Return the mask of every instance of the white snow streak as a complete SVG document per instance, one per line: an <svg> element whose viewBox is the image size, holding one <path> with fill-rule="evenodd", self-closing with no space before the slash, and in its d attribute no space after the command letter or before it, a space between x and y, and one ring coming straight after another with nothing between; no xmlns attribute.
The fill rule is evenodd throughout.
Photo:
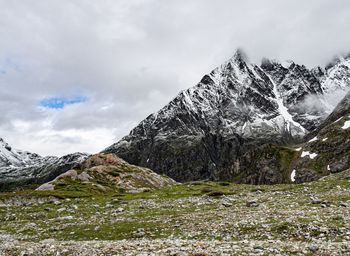
<svg viewBox="0 0 350 256"><path fill-rule="evenodd" d="M308 141L308 143L313 142L318 140L317 136L316 138L315 136L314 138Z"/></svg>
<svg viewBox="0 0 350 256"><path fill-rule="evenodd" d="M333 122L334 123L336 123L340 121L343 117L340 117L340 118Z"/></svg>
<svg viewBox="0 0 350 256"><path fill-rule="evenodd" d="M292 182L295 182L296 171L295 168L292 172L290 177Z"/></svg>
<svg viewBox="0 0 350 256"><path fill-rule="evenodd" d="M287 126L287 130L290 131L290 124L292 124L297 127L298 127L304 132L306 132L304 128L298 123L294 121L291 115L288 111L288 109L284 106L282 97L278 91L276 83L273 80L268 74L266 74L269 78L273 85L273 90L276 97L276 101L278 105L280 114L281 114L284 119L288 122Z"/></svg>

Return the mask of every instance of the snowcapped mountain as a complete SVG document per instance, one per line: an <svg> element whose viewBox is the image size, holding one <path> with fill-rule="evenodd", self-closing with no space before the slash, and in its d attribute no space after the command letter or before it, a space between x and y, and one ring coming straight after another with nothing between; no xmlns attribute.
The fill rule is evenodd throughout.
<svg viewBox="0 0 350 256"><path fill-rule="evenodd" d="M329 93L333 92L338 89L342 89L344 91L348 91L348 86L350 83L350 55L347 56L343 57L341 56L337 58L326 67L323 72L321 69L320 69L323 74L324 75L320 77L321 79L322 87L325 92Z"/></svg>
<svg viewBox="0 0 350 256"><path fill-rule="evenodd" d="M207 75L195 86L182 92L161 110L145 119L124 138L104 151L115 153L122 158L133 164L148 167L159 173L164 173L179 181L201 179L226 179L233 176L237 169L239 164L238 158L250 149L265 143L289 143L298 141L306 134L319 126L332 110L332 103L327 101L326 93L332 92L340 88L347 89L350 85L350 76L348 65L350 58L343 58L324 69L320 67L310 70L293 62L280 63L266 59L259 65L249 63L243 52L238 50L233 57Z"/></svg>
<svg viewBox="0 0 350 256"><path fill-rule="evenodd" d="M40 158L37 154L33 154L28 152L12 149L12 147L1 138L0 139L0 168L3 167L14 166L12 167L18 166L29 165L34 162L40 160Z"/></svg>
<svg viewBox="0 0 350 256"><path fill-rule="evenodd" d="M37 154L25 151L13 149L10 145L0 138L0 191L3 190L18 188L28 184L40 184L48 181L76 166L88 157L88 155L83 153L76 153L67 155L59 158L54 156L42 157Z"/></svg>

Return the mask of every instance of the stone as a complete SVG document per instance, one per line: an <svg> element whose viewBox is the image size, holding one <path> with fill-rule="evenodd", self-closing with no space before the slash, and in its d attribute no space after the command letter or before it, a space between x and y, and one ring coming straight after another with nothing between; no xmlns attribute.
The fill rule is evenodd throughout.
<svg viewBox="0 0 350 256"><path fill-rule="evenodd" d="M67 221L72 220L75 218L72 216L65 216L61 217L58 217L57 220L60 221Z"/></svg>
<svg viewBox="0 0 350 256"><path fill-rule="evenodd" d="M40 186L35 190L39 191L50 191L54 190L55 186L53 184L49 183L46 183Z"/></svg>
<svg viewBox="0 0 350 256"><path fill-rule="evenodd" d="M145 232L143 228L141 228L137 229L137 230L133 232L133 234L136 238L140 238L145 236Z"/></svg>
<svg viewBox="0 0 350 256"><path fill-rule="evenodd" d="M85 172L80 173L78 176L77 174L77 179L81 181L89 181L91 178L91 176Z"/></svg>
<svg viewBox="0 0 350 256"><path fill-rule="evenodd" d="M224 200L221 202L221 206L222 205L225 207L231 207L233 204L230 202L226 200Z"/></svg>
<svg viewBox="0 0 350 256"><path fill-rule="evenodd" d="M313 244L309 246L309 250L314 253L315 253L319 250L319 246L315 244Z"/></svg>
<svg viewBox="0 0 350 256"><path fill-rule="evenodd" d="M339 206L344 207L348 207L348 204L344 202L340 202Z"/></svg>
<svg viewBox="0 0 350 256"><path fill-rule="evenodd" d="M323 201L317 198L311 198L311 203L314 204L322 204L323 202Z"/></svg>
<svg viewBox="0 0 350 256"><path fill-rule="evenodd" d="M251 200L250 200L246 202L246 206L249 207L258 207L259 205L255 199Z"/></svg>
<svg viewBox="0 0 350 256"><path fill-rule="evenodd" d="M60 213L67 210L66 209L66 208L62 207L64 208L60 208L56 211Z"/></svg>

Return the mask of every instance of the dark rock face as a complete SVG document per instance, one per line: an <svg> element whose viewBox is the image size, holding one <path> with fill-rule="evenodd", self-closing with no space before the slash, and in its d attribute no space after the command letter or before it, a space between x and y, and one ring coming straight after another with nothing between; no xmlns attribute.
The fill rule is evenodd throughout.
<svg viewBox="0 0 350 256"><path fill-rule="evenodd" d="M267 143L282 144L299 142L305 134L317 128L330 112L323 97L326 88L329 91L336 89L324 82L338 69L343 67L338 65L331 67L332 71L324 71L320 68L309 70L304 66L291 62L286 65L265 59L260 66L246 62L246 57L239 50L231 59L202 78L201 82L192 88L182 92L173 100L158 112L149 116L120 141L102 152L109 153L114 153L132 164L148 167L159 173L163 173L178 181L183 181L205 179L236 179L241 182L254 183L279 183L286 180L285 173L279 176L273 175L279 166L266 167L270 164L268 157L251 174L244 159L249 159L245 154ZM341 78L335 87L348 88L350 83L344 85L345 80ZM313 108L305 103L309 97L313 97L313 101L317 107ZM237 171L237 163L243 159L239 166Z"/></svg>
<svg viewBox="0 0 350 256"><path fill-rule="evenodd" d="M187 136L171 138L168 140L161 140L157 141L145 140L136 142L132 147L138 149L130 152L128 147L121 147L117 155L122 155L127 156L137 161L142 165L151 168L155 167L162 170L166 170L166 172L158 172L172 177L178 181L183 181L205 179L218 179L224 175L223 171L216 171L224 168L225 163L233 163L231 159L235 159L238 153L240 142L238 137L233 137L228 139L208 133L207 136ZM147 152L146 156L143 152ZM188 172L189 168L192 172Z"/></svg>
<svg viewBox="0 0 350 256"><path fill-rule="evenodd" d="M88 154L78 153L70 154L59 158L57 157L42 157L34 153L27 152L14 149L1 139L0 140L0 191L6 191L18 189L29 185L38 184L42 184L51 180L63 173L75 167L88 157Z"/></svg>
<svg viewBox="0 0 350 256"><path fill-rule="evenodd" d="M259 184L271 184L290 183L291 181L290 177L293 169L293 164L297 157L297 153L295 150L282 146L275 145L271 144L266 144L246 152L243 156L238 159L236 164L240 166L236 170L236 175L238 183Z"/></svg>
<svg viewBox="0 0 350 256"><path fill-rule="evenodd" d="M320 174L316 172L312 169L301 169L296 173L295 182L296 183L302 183L309 182L317 180L323 176L323 175Z"/></svg>

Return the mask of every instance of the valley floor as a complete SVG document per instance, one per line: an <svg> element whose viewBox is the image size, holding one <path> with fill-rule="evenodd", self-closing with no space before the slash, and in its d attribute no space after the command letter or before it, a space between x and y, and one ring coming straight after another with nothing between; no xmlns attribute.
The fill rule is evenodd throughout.
<svg viewBox="0 0 350 256"><path fill-rule="evenodd" d="M177 185L164 189L136 194L91 195L86 197L73 197L66 193L62 194L42 195L38 192L20 192L16 194L0 194L0 255L159 255L350 255L350 180L328 178L323 180L307 184L263 186L239 185L230 183L198 182Z"/></svg>

